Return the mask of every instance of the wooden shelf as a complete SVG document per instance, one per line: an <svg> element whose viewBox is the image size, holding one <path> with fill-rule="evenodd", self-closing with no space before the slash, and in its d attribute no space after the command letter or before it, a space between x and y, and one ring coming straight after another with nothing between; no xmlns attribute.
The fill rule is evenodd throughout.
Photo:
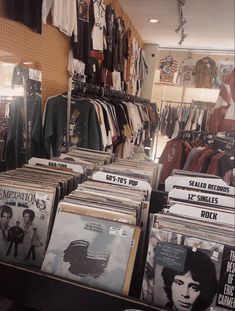
<svg viewBox="0 0 235 311"><path fill-rule="evenodd" d="M20 267L5 263L0 262L0 273L2 282L0 282L0 290L1 296L13 300L18 303L36 309L46 311L63 311L67 310L72 311L123 311L127 309L135 309L143 311L161 310L152 306L147 305L136 299L99 290L47 274L40 271L33 270Z"/></svg>
<svg viewBox="0 0 235 311"><path fill-rule="evenodd" d="M116 294L110 292L92 288L87 286L42 272L38 270L6 263L0 261L0 274L1 278L0 287L0 296L16 301L16 303L40 310L47 311L124 311L127 309L134 309L142 311L155 311L160 309L143 303L138 299ZM157 212L163 208L166 193L163 191L153 191L150 202L150 208L151 212ZM134 296L138 297L140 290L140 279L137 274L132 280L132 291Z"/></svg>

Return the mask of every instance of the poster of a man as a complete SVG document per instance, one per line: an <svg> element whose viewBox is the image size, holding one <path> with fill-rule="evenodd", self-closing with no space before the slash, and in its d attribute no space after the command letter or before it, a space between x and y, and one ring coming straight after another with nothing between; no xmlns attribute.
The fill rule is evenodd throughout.
<svg viewBox="0 0 235 311"><path fill-rule="evenodd" d="M233 299L227 290L229 282L231 282L231 272L227 273L227 266L231 266L233 249L230 245L226 246L217 242L204 239L200 239L189 235L177 235L175 231L167 231L163 229L153 228L151 232L143 281L142 286L141 298L146 302L169 311L201 311L220 310L219 306L226 306L228 310L235 310L230 306L233 306ZM218 297L223 297L225 301L218 301Z"/></svg>
<svg viewBox="0 0 235 311"><path fill-rule="evenodd" d="M217 291L218 283L215 266L207 254L198 250L195 253L190 247L187 250L186 260L183 273L176 270L164 267L161 274L164 282L164 289L170 302L165 305L166 310L179 311L191 311L206 310L210 306Z"/></svg>
<svg viewBox="0 0 235 311"><path fill-rule="evenodd" d="M6 205L1 205L0 208L0 247L1 251L5 253L7 249L8 243L7 237L8 231L10 227L10 221L12 218L13 214L12 209L10 206Z"/></svg>

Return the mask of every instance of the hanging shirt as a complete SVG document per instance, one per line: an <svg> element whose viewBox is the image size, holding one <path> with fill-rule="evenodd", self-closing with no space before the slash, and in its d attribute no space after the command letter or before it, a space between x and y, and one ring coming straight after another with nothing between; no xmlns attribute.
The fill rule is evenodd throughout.
<svg viewBox="0 0 235 311"><path fill-rule="evenodd" d="M221 61L217 63L218 74L216 78L216 87L219 88L220 88L226 77L228 75L231 73L234 67L234 62L230 61Z"/></svg>
<svg viewBox="0 0 235 311"><path fill-rule="evenodd" d="M72 46L74 58L79 60L85 63L87 63L88 59L88 56L90 48L91 40L91 36L89 20L89 14L90 0L77 0L77 37L73 35L73 39Z"/></svg>
<svg viewBox="0 0 235 311"><path fill-rule="evenodd" d="M32 94L28 97L27 102L28 112L28 121L27 128L28 126L29 144L29 157L42 157L42 100L41 96L37 92L36 94Z"/></svg>
<svg viewBox="0 0 235 311"><path fill-rule="evenodd" d="M11 103L10 110L10 118L9 129L7 137L6 146L6 160L8 169L12 169L21 166L26 163L26 149L27 149L29 157L35 156L40 158L42 155L41 140L42 142L42 126L41 103L41 96L38 94L33 94L27 98L27 122L26 122L24 109L25 105L23 98L19 97L16 101ZM26 142L26 126L28 133L28 139Z"/></svg>
<svg viewBox="0 0 235 311"><path fill-rule="evenodd" d="M105 11L105 4L103 0L91 0L93 1L93 4L94 24L92 31L92 49L95 50L102 51L102 53L105 46L105 49L107 45L106 42L104 31L106 31Z"/></svg>
<svg viewBox="0 0 235 311"><path fill-rule="evenodd" d="M210 119L210 133L215 134L218 132L235 132L235 68L226 78L222 86L212 115Z"/></svg>
<svg viewBox="0 0 235 311"><path fill-rule="evenodd" d="M116 71L115 71L113 72L112 73L112 88L117 91L121 91L122 90L121 83L121 73Z"/></svg>
<svg viewBox="0 0 235 311"><path fill-rule="evenodd" d="M180 66L176 82L178 85L187 87L192 86L194 81L193 77L193 73L195 65L195 61L190 57L187 57L187 58L183 60Z"/></svg>
<svg viewBox="0 0 235 311"><path fill-rule="evenodd" d="M213 88L214 84L214 81L217 75L217 69L215 61L209 57L205 57L201 59L197 61L197 62L194 69L195 81L195 87L200 88Z"/></svg>
<svg viewBox="0 0 235 311"><path fill-rule="evenodd" d="M143 49L141 49L140 54L140 62L139 67L140 65L139 72L139 78L141 81L142 83L145 80L148 73L148 67L147 62L145 57L145 53Z"/></svg>
<svg viewBox="0 0 235 311"><path fill-rule="evenodd" d="M85 78L85 63L79 60L74 58L73 54L73 50L71 50L69 54L68 69L68 73L69 71L70 76L79 76L81 80Z"/></svg>
<svg viewBox="0 0 235 311"><path fill-rule="evenodd" d="M174 75L177 71L178 70L178 66L177 62L174 58L169 55L169 56L166 57L160 60L159 69L160 67L160 82L165 83L173 83Z"/></svg>
<svg viewBox="0 0 235 311"><path fill-rule="evenodd" d="M181 169L182 167L182 159L184 151L183 143L181 140L176 138L169 141L167 143L165 147L159 160L160 161L158 162L163 164L163 168L160 180L163 183L165 180L171 173L173 169Z"/></svg>
<svg viewBox="0 0 235 311"><path fill-rule="evenodd" d="M76 37L77 35L77 17L76 4L76 0L43 0L42 12L43 16L42 17L43 23L46 23L46 20L48 15L51 9L52 20L52 24L57 27L59 28L59 30L68 36L72 36L73 32Z"/></svg>
<svg viewBox="0 0 235 311"><path fill-rule="evenodd" d="M116 24L116 19L115 12L111 3L106 8L105 16L106 22L106 35L107 47L104 51L104 67L109 70L112 71L114 70L114 60L115 44Z"/></svg>
<svg viewBox="0 0 235 311"><path fill-rule="evenodd" d="M115 60L115 69L116 71L123 72L124 70L124 66L126 51L126 34L124 20L120 17L117 18L116 36L115 55L114 54Z"/></svg>
<svg viewBox="0 0 235 311"><path fill-rule="evenodd" d="M7 7L7 17L13 20L18 21L22 23L30 28L36 32L41 34L42 30L42 0L11 0L7 0L6 2L5 0Z"/></svg>
<svg viewBox="0 0 235 311"><path fill-rule="evenodd" d="M102 138L99 123L94 105L85 99L80 100L72 100L71 105L71 111L70 126L69 130L70 134L70 146L77 146L77 147L101 150L102 146ZM51 98L47 103L44 127L44 151L46 156L50 157L51 153L54 156L58 156L65 151L66 144L67 122L67 99L61 95L56 97Z"/></svg>

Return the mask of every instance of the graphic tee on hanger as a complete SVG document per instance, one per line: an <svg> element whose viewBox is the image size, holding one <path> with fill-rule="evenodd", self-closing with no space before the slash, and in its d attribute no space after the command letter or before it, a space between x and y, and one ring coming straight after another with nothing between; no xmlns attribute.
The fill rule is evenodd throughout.
<svg viewBox="0 0 235 311"><path fill-rule="evenodd" d="M216 64L214 60L207 56L197 61L194 71L195 77L195 87L200 88L213 88L215 79L217 75L217 69Z"/></svg>
<svg viewBox="0 0 235 311"><path fill-rule="evenodd" d="M178 70L178 66L177 62L174 58L169 55L169 56L166 57L160 60L159 69L160 67L160 82L165 83L173 83L174 75L177 71Z"/></svg>
<svg viewBox="0 0 235 311"><path fill-rule="evenodd" d="M106 30L105 11L105 4L103 0L93 0L94 16L94 26L92 32L92 36L93 50L103 51L104 47L106 47L106 43L104 33L105 28Z"/></svg>
<svg viewBox="0 0 235 311"><path fill-rule="evenodd" d="M187 58L183 60L180 66L178 74L176 83L179 85L184 86L192 86L193 84L193 72L195 64L195 62L191 57L187 57Z"/></svg>
<svg viewBox="0 0 235 311"><path fill-rule="evenodd" d="M216 80L216 87L219 88L220 88L226 77L228 75L231 73L234 67L234 62L230 61L220 61L217 65L218 74Z"/></svg>

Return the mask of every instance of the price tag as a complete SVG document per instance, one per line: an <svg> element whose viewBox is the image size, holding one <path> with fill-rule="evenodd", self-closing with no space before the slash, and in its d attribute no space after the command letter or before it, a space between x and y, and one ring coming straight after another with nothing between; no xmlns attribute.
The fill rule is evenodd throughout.
<svg viewBox="0 0 235 311"><path fill-rule="evenodd" d="M219 256L219 252L215 251L214 251L211 258L215 260L216 261L218 261Z"/></svg>
<svg viewBox="0 0 235 311"><path fill-rule="evenodd" d="M114 235L123 236L121 237L126 237L127 235L127 234L126 230L122 229L123 228L114 227L110 227L109 234Z"/></svg>

